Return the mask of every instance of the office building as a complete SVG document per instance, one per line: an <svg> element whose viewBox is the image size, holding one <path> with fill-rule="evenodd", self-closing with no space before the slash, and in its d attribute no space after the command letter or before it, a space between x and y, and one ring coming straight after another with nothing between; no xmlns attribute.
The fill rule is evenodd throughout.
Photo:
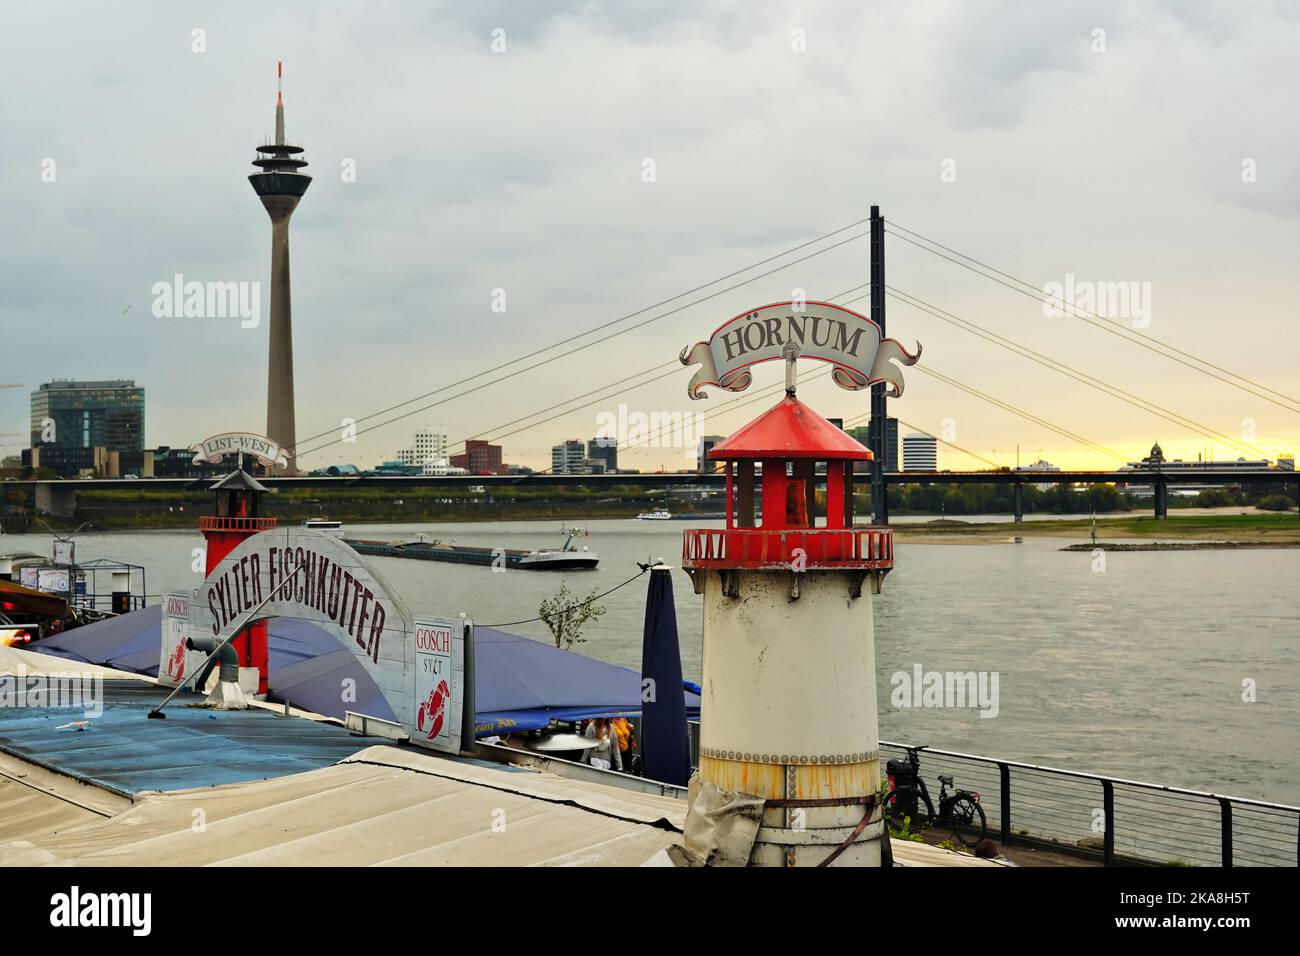
<svg viewBox="0 0 1300 956"><path fill-rule="evenodd" d="M600 462L603 467L603 473L611 474L618 472L617 455L618 450L616 438L610 437L597 437L587 442L587 449L586 458L592 462Z"/></svg>
<svg viewBox="0 0 1300 956"><path fill-rule="evenodd" d="M415 432L413 438L413 450L415 458L415 463L422 464L431 460L444 459L448 457L448 441L444 431L425 427Z"/></svg>
<svg viewBox="0 0 1300 956"><path fill-rule="evenodd" d="M937 471L937 440L932 436L921 433L911 433L903 437L902 444L902 471Z"/></svg>
<svg viewBox="0 0 1300 956"><path fill-rule="evenodd" d="M712 435L702 437L698 450L697 463L697 472L702 473L713 473L721 470L722 466L721 462L710 461L707 456L714 446L723 441L725 436Z"/></svg>
<svg viewBox="0 0 1300 956"><path fill-rule="evenodd" d="M588 470L584 463L586 458L584 442L577 440L569 440L552 448L551 474L587 474Z"/></svg>
<svg viewBox="0 0 1300 956"><path fill-rule="evenodd" d="M58 380L40 385L30 396L30 450L24 453L25 463L34 468L48 468L65 478L92 471L102 474L108 472L110 456L125 454L138 460L144 448L145 416L145 391L131 380L103 380L91 381Z"/></svg>
<svg viewBox="0 0 1300 956"><path fill-rule="evenodd" d="M485 440L470 439L465 442L465 452L450 457L450 465L463 469L469 474L478 475L489 474L493 475L505 473L502 446L491 444Z"/></svg>

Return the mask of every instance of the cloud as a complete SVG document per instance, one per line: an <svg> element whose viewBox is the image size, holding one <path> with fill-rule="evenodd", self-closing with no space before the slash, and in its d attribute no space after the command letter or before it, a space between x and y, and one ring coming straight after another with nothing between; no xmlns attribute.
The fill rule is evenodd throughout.
<svg viewBox="0 0 1300 956"><path fill-rule="evenodd" d="M1153 281L1158 298L1151 332L1216 355L1228 313L1246 335L1278 345L1231 358L1243 373L1294 392L1294 238L1297 135L1287 96L1296 86L1297 19L1263 4L948 5L760 2L674 3L355 5L339 3L17 7L0 42L11 80L0 86L0 210L0 326L27 388L56 377L135 377L148 390L148 443L180 445L217 430L263 427L266 332L215 320L153 320L149 292L156 280L268 281L269 222L247 182L253 147L272 130L276 60L284 60L288 137L305 145L314 181L292 223L298 421L302 435L323 431L655 303L884 207L887 216L1040 282L1064 276ZM800 287L821 297L867 281L867 249L861 240L561 360L517 373L511 387L485 389L323 453L367 464L387 457L427 420L463 438L668 360L727 316ZM1149 355L1129 356L1085 328L1043 322L1031 303L891 239L890 282L1053 354L1071 357L1227 431L1248 414L1276 444L1295 438L1295 425ZM926 362L1014 401L1031 382L1035 411L1106 442L1169 443L1172 427L1107 402L1079 403L1077 392L901 307L891 311L891 332L926 342ZM903 416L931 430L954 415L972 448L1048 447L1042 430L929 384L908 389ZM508 438L507 460L545 464L550 443L594 431L595 407ZM683 383L671 379L620 398L651 410L687 408ZM26 390L0 392L0 431L26 430ZM815 405L831 415L860 415L858 397L809 386ZM756 404L708 425L724 434L760 410ZM1239 176L1242 157L1257 159L1260 179L1248 190ZM1090 52L1092 29L1107 30L1107 53ZM507 30L507 52L491 51L491 29ZM507 312L491 311L494 289L507 290ZM192 52L194 28L206 29L207 52ZM639 316L635 322L708 293L713 287ZM57 161L57 182L42 182L44 159ZM954 161L955 183L940 178L945 160Z"/></svg>

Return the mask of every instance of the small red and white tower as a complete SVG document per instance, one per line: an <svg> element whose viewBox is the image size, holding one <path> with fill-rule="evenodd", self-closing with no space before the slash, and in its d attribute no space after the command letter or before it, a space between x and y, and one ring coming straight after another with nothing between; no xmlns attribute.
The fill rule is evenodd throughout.
<svg viewBox="0 0 1300 956"><path fill-rule="evenodd" d="M750 865L815 866L834 854L835 865L881 865L877 699L871 593L879 593L883 576L894 566L891 530L853 528L853 463L872 459L869 450L796 398L791 363L784 400L709 451L709 459L726 461L727 527L685 531L683 565L704 600L700 778L726 792L762 797L766 802ZM762 514L755 521L756 497Z"/></svg>
<svg viewBox="0 0 1300 956"><path fill-rule="evenodd" d="M206 540L205 578L240 543L253 535L277 527L277 518L260 516L261 503L267 491L261 483L240 468L218 481L212 488L216 495L216 514L200 517L200 528ZM259 694L266 695L268 687L269 659L267 622L259 621L248 626L231 644L238 654L240 667L256 667L259 671Z"/></svg>

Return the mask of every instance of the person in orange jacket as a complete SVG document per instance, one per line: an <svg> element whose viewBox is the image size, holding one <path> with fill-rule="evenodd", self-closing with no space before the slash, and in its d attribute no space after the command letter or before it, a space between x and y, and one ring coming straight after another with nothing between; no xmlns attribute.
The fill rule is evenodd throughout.
<svg viewBox="0 0 1300 956"><path fill-rule="evenodd" d="M610 723L617 735L622 758L621 762L624 769L630 769L632 764L631 757L635 750L635 742L632 724L628 719L621 717L611 719Z"/></svg>

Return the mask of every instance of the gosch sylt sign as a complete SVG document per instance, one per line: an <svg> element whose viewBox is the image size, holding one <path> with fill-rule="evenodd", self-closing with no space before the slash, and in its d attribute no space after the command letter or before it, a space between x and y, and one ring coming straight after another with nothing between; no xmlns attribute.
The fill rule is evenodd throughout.
<svg viewBox="0 0 1300 956"><path fill-rule="evenodd" d="M879 327L868 318L843 307L816 301L792 301L768 305L740 314L719 327L709 339L684 348L679 358L684 366L700 365L688 384L688 395L693 399L705 398L702 389L711 385L730 391L744 391L752 380L750 369L757 364L781 359L788 343L798 347L800 357L832 363L832 380L846 390L861 390L883 381L894 396L902 395L904 383L900 367L893 362L906 366L916 365L922 351L919 342L913 355L894 339L882 338Z"/></svg>

